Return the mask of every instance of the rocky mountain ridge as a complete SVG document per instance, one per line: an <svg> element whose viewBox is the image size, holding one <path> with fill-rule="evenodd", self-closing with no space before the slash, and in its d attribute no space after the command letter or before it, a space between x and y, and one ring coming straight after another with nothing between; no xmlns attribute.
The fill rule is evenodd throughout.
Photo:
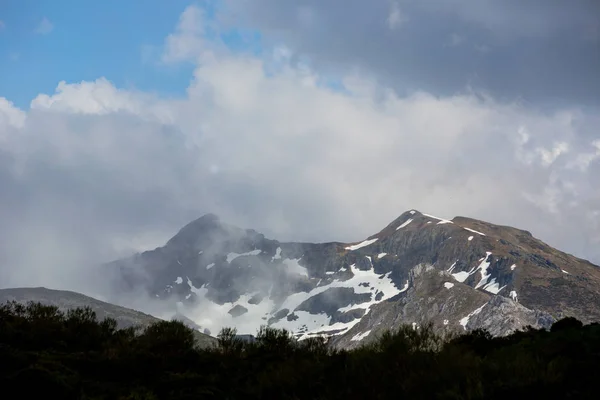
<svg viewBox="0 0 600 400"><path fill-rule="evenodd" d="M121 329L138 326L144 328L161 320L160 319L145 313L117 305L98 300L94 298L76 292L63 290L55 290L42 287L34 287L30 288L16 288L0 289L0 305L12 301L20 303L36 302L57 307L60 311L65 312L74 308L87 307L91 308L96 314L97 320L102 320L106 318L112 318L116 320L117 324L117 328ZM209 347L216 344L216 340L213 338L200 332L196 331L195 334L197 344L201 347ZM192 325L188 324L192 328L196 328Z"/></svg>
<svg viewBox="0 0 600 400"><path fill-rule="evenodd" d="M525 231L464 217L448 220L412 210L404 213L379 232L358 243L286 243L268 239L258 232L227 225L214 215L208 214L188 224L162 247L108 264L104 267L119 273L114 288L121 293L142 288L154 297L173 303L181 313L214 334L223 326L237 327L240 333L254 333L261 324L288 329L301 339L315 335L327 335L339 346L352 347L376 335L379 331L402 324L420 325L431 320L438 329L459 331L467 329L485 328L497 336L525 326L544 327L565 316L573 316L585 322L600 320L600 267L552 248Z"/></svg>

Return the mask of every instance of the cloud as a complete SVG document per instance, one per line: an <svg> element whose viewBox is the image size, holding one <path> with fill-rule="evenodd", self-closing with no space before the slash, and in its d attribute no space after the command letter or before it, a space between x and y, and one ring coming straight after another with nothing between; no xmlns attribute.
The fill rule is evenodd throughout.
<svg viewBox="0 0 600 400"><path fill-rule="evenodd" d="M43 18L34 31L35 33L43 35L46 35L52 32L54 28L54 26L50 20L46 17L43 17Z"/></svg>
<svg viewBox="0 0 600 400"><path fill-rule="evenodd" d="M31 110L42 110L48 112L54 112L72 114L97 115L106 115L118 113L123 113L136 115L141 118L146 118L162 122L167 122L172 119L168 109L160 108L160 102L156 101L154 96L139 92L129 91L117 88L105 78L100 78L92 82L82 82L68 85L65 81L60 81L53 95L40 94L32 100L30 106Z"/></svg>
<svg viewBox="0 0 600 400"><path fill-rule="evenodd" d="M567 166L569 168L576 168L583 172L587 171L590 166L600 158L600 140L596 140L591 143L592 147L591 152L583 153L578 154L576 158L570 162Z"/></svg>
<svg viewBox="0 0 600 400"><path fill-rule="evenodd" d="M337 71L350 67L371 72L384 84L401 93L424 90L437 95L450 96L470 85L485 90L495 97L509 101L524 99L543 107L564 106L568 104L599 105L600 80L596 78L600 67L598 53L599 39L600 3L595 0L568 2L557 0L506 1L488 0L477 1L465 0L396 0L346 0L342 9L336 0L303 0L300 4L312 10L313 19L320 22L311 26L297 22L293 15L299 4L275 0L260 0L244 1L226 0L224 23L260 30L265 43L284 43L299 53L309 55L315 68ZM405 15L410 16L410 23L402 24L402 35L390 34L390 26L377 21L393 21ZM448 38L455 33L473 40L473 46L448 47Z"/></svg>
<svg viewBox="0 0 600 400"><path fill-rule="evenodd" d="M15 107L13 103L4 98L0 97L0 126L8 126L18 128L22 128L24 125L26 117L26 113L19 109L20 108ZM8 140L10 138L8 136L4 139Z"/></svg>
<svg viewBox="0 0 600 400"><path fill-rule="evenodd" d="M455 14L462 22L476 24L497 36L526 38L552 36L574 30L581 33L596 26L600 8L594 0L585 0L574 3L567 3L560 0L531 0L527 2L516 0L497 1L493 0L486 0L475 2L468 0L425 0L419 5L430 12L449 14Z"/></svg>
<svg viewBox="0 0 600 400"><path fill-rule="evenodd" d="M160 245L186 223L206 212L218 213L226 222L258 230L277 239L316 241L358 241L379 230L405 210L415 208L441 216L465 215L528 229L537 236L562 249L599 261L600 226L596 222L600 204L598 143L595 135L600 119L597 108L576 106L545 110L525 102L509 101L475 89L452 95L435 94L424 90L402 93L367 73L351 68L338 76L341 88L332 88L317 66L298 64L292 46L256 55L209 50L213 45L174 46L170 60L197 60L185 98L175 99L119 88L106 79L58 84L55 93L37 95L27 110L21 110L5 99L0 99L0 273L3 286L42 285L88 291L99 285L87 266ZM198 13L187 8L167 46L193 33L193 43L207 43L207 35L194 30L206 23Z"/></svg>
<svg viewBox="0 0 600 400"><path fill-rule="evenodd" d="M203 9L193 5L186 8L180 17L179 21L174 33L170 35L166 38L164 52L162 56L163 63L174 63L184 61L194 61L201 54L204 49L205 20Z"/></svg>
<svg viewBox="0 0 600 400"><path fill-rule="evenodd" d="M0 30L2 30L6 28L6 23L5 25L4 21L0 20Z"/></svg>

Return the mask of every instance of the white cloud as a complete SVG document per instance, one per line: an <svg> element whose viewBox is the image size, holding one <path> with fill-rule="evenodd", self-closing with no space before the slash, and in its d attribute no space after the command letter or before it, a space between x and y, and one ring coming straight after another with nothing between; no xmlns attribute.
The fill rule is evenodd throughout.
<svg viewBox="0 0 600 400"><path fill-rule="evenodd" d="M600 140L596 140L591 143L591 152L583 152L577 155L566 167L572 168L576 168L583 172L587 171L588 169L595 161L600 159Z"/></svg>
<svg viewBox="0 0 600 400"><path fill-rule="evenodd" d="M203 36L205 32L205 28L204 11L198 7L193 5L186 8L180 17L176 30L166 38L164 51L162 57L163 62L168 63L173 63L185 61L194 61L204 52L205 43Z"/></svg>
<svg viewBox="0 0 600 400"><path fill-rule="evenodd" d="M143 93L118 89L105 78L100 78L93 82L84 82L68 84L64 81L59 82L54 95L39 94L30 104L31 110L42 110L68 113L73 114L104 115L118 113L127 113L135 115L141 118L156 120L167 124L172 118L169 110L161 106L160 102L154 96Z"/></svg>
<svg viewBox="0 0 600 400"><path fill-rule="evenodd" d="M560 155L566 153L569 149L568 143L562 142L556 142L550 150L543 148L536 149L539 153L542 160L542 164L546 167L550 166Z"/></svg>
<svg viewBox="0 0 600 400"><path fill-rule="evenodd" d="M44 35L48 34L52 32L54 28L54 26L50 20L46 17L43 17L43 18L35 29L34 32L38 34Z"/></svg>
<svg viewBox="0 0 600 400"><path fill-rule="evenodd" d="M600 234L590 215L596 211L600 190L594 179L598 164L579 160L596 150L583 138L598 125L597 113L570 109L545 114L518 103L503 103L477 92L443 97L420 91L402 96L357 72L342 78L346 90L338 92L320 84L318 71L292 65L289 50L281 46L270 59L219 52L197 65L185 99L171 99L120 89L101 77L93 82L59 83L55 93L36 96L29 111L21 111L4 99L0 103L0 185L5 189L0 192L0 253L11 268L0 269L0 280L11 285L48 282L73 286L84 280L81 265L122 255L124 249L152 245L173 234L183 225L204 212L216 212L229 222L261 231L273 238L319 241L338 240L357 241L375 232L405 210L415 208L441 216L466 215L525 228L554 245L599 260L600 253L593 239ZM572 168L573 163L585 164L585 168ZM196 31L198 42L204 37Z"/></svg>
<svg viewBox="0 0 600 400"><path fill-rule="evenodd" d="M24 125L26 117L26 113L14 106L14 104L5 98L0 97L0 127L4 127L9 126L18 128L22 128Z"/></svg>

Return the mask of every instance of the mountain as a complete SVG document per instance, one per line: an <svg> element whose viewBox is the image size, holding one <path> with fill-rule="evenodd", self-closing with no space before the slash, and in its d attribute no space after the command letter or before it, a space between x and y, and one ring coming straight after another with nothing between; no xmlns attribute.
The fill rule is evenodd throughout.
<svg viewBox="0 0 600 400"><path fill-rule="evenodd" d="M412 210L403 214L379 232L358 243L287 243L269 239L256 231L228 225L211 213L186 225L162 247L107 264L104 268L118 274L114 286L116 293L125 293L142 288L154 297L170 302L203 329L214 333L224 326L237 327L239 333L255 333L261 324L288 329L301 339L316 335L328 335L335 346L350 348L376 337L379 332L403 324L411 324L416 328L430 321L440 331L460 331L484 328L494 335L504 335L526 326L548 327L556 320L570 315L586 323L600 320L600 267L552 248L525 231L464 217L447 220Z"/></svg>
<svg viewBox="0 0 600 400"><path fill-rule="evenodd" d="M18 288L0 289L0 304L11 301L15 301L21 303L26 303L31 301L58 307L63 312L72 309L82 307L89 307L96 313L96 317L100 320L107 318L112 318L116 320L119 329L135 326L140 326L145 327L160 320L153 316L138 311L101 301L76 292L59 290L54 290L41 287L35 288ZM197 344L201 347L208 347L216 343L216 339L199 332L195 332Z"/></svg>

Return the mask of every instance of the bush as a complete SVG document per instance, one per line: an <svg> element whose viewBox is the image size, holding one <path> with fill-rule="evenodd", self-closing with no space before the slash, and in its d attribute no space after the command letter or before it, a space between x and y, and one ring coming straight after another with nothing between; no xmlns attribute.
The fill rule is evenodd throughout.
<svg viewBox="0 0 600 400"><path fill-rule="evenodd" d="M138 333L133 329L117 329L115 320L97 321L93 310L85 308L62 313L56 308L33 303L25 305L10 303L0 306L0 382L5 393L18 393L21 398L106 399L286 399L412 398L435 399L578 398L593 398L596 394L596 370L600 360L600 324L584 325L573 319L558 320L550 331L526 329L504 338L494 338L484 331L474 331L451 337L437 335L430 324L414 329L409 326L401 326L380 336L378 340L351 351L331 349L322 337L298 341L287 331L262 326L253 343L240 340L235 329L224 329L218 334L218 347L204 350L195 347L193 331L178 321L161 321Z"/></svg>

